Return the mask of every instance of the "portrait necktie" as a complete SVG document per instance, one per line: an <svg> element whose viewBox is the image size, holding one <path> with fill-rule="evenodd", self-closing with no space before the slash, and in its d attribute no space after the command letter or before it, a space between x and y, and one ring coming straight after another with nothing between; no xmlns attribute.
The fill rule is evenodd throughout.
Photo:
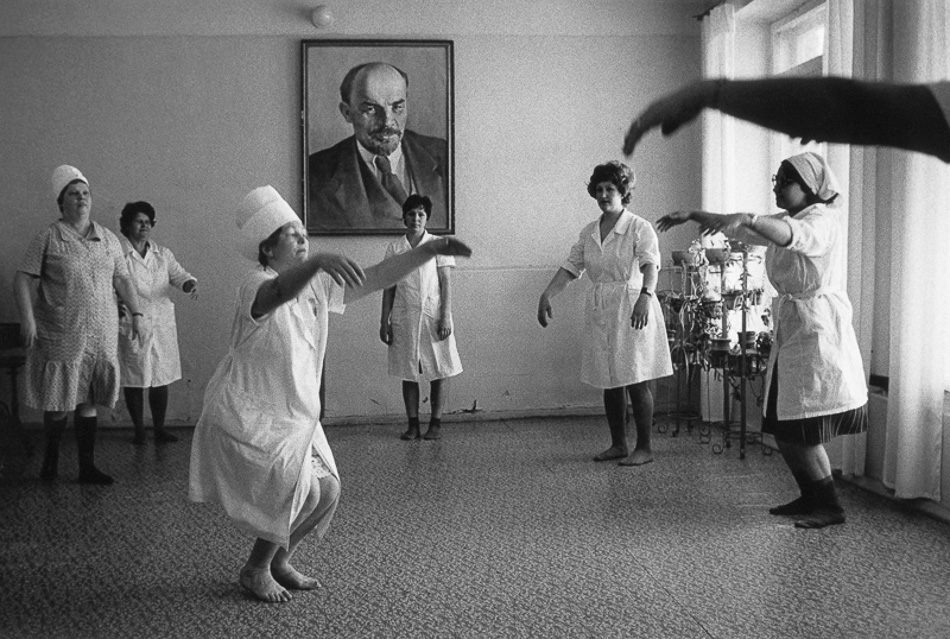
<svg viewBox="0 0 950 639"><path fill-rule="evenodd" d="M381 183L397 202L401 206L409 196L399 178L393 173L390 161L387 157L381 156L376 156L375 163L381 175Z"/></svg>

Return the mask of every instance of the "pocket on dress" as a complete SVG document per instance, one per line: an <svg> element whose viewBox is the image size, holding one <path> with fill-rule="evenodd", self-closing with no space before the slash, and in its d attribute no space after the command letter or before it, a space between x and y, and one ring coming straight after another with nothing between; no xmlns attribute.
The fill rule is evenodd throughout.
<svg viewBox="0 0 950 639"><path fill-rule="evenodd" d="M218 395L212 400L208 412L208 419L214 423L238 445L245 457L262 461L270 459L274 456L274 449L272 428L273 414L271 410L245 392L225 382Z"/></svg>

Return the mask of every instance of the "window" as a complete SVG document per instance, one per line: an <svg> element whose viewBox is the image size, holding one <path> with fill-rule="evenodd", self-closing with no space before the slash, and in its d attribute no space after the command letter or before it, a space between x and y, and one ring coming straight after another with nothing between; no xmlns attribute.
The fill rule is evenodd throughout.
<svg viewBox="0 0 950 639"><path fill-rule="evenodd" d="M801 12L782 18L772 24L773 65L773 74L778 75L784 74L804 65L811 66L818 59L818 74L821 74L821 59L824 52L827 12L824 2L811 3ZM793 73L798 76L804 73Z"/></svg>
<svg viewBox="0 0 950 639"><path fill-rule="evenodd" d="M773 22L771 26L772 58L772 74L778 76L811 77L820 77L823 73L823 61L827 22L827 7L824 1L808 3L798 10ZM783 134L771 133L770 138L770 158L773 169L785 158L807 151L811 151L827 157L827 144L813 142L804 144Z"/></svg>

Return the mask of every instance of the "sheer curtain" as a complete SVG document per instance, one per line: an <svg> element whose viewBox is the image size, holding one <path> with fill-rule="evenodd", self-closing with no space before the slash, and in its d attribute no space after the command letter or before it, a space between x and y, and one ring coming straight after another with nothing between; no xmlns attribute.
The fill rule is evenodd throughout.
<svg viewBox="0 0 950 639"><path fill-rule="evenodd" d="M703 156L702 173L703 177L702 202L704 210L719 211L734 211L735 175L735 120L714 110L706 109L702 116L703 140ZM736 27L734 7L729 3L714 7L702 24L703 73L706 78L732 78L735 73L735 33Z"/></svg>
<svg viewBox="0 0 950 639"><path fill-rule="evenodd" d="M941 161L919 154L889 151L892 155L890 201L886 203L890 221L891 257L889 387L884 483L895 490L895 497L940 499L940 475L946 363L950 350L950 284L950 216L946 193L950 193L950 170ZM928 82L950 78L950 53L947 40L950 35L950 4L942 0L904 0L893 3L893 74L895 82Z"/></svg>
<svg viewBox="0 0 950 639"><path fill-rule="evenodd" d="M854 311L853 322L866 372L870 373L872 346L875 323L876 265L878 258L876 247L878 228L877 202L889 192L887 175L879 175L879 166L887 156L874 147L852 146L850 150L848 256L848 292ZM853 7L853 39L852 72L854 77L869 80L885 80L890 78L890 22L882 0L864 0ZM842 438L842 471L848 474L864 475L866 457L866 435Z"/></svg>
<svg viewBox="0 0 950 639"><path fill-rule="evenodd" d="M843 223L846 227L846 236L850 239L840 247L851 256L857 250L857 261L849 259L848 292L855 309L855 320L861 317L856 299L860 299L860 273L864 271L864 265L860 263L864 255L859 242L850 242L851 232L855 232L861 237L861 228L852 229L852 219L862 220L862 202L860 197L852 199L850 191L851 147L844 145L828 145L827 156L829 163L839 180L842 192L847 198L845 204L848 217ZM827 0L827 26L823 59L825 75L848 77L852 76L854 44L854 0ZM866 434L836 438L828 447L831 458L835 466L839 466L845 475L864 475L866 452ZM854 329L858 332L867 379L870 363L870 326L867 340L861 340L859 327L856 320Z"/></svg>

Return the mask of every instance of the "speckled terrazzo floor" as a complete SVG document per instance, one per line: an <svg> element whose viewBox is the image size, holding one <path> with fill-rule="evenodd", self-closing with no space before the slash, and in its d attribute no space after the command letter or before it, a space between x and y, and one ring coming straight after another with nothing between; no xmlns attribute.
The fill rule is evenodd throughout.
<svg viewBox="0 0 950 639"><path fill-rule="evenodd" d="M107 489L77 485L74 443L67 437L59 483L36 481L40 459L20 460L6 441L4 477L0 485L0 637L202 637L408 637L649 637L738 639L871 637L950 638L950 526L848 485L840 487L849 523L820 531L802 531L766 510L794 494L780 458L764 456L754 445L742 461L734 448L718 456L694 434L654 434L657 462L635 470L588 461L606 442L606 428L600 418L543 419L448 424L441 442L400 442L396 425L330 427L327 431L343 475L343 498L325 543L305 543L296 563L323 580L323 590L298 595L287 605L266 605L247 598L235 579L251 543L214 508L185 500L191 429L180 429L181 443L134 449L127 431L105 431L97 451L100 465L119 481Z"/></svg>

